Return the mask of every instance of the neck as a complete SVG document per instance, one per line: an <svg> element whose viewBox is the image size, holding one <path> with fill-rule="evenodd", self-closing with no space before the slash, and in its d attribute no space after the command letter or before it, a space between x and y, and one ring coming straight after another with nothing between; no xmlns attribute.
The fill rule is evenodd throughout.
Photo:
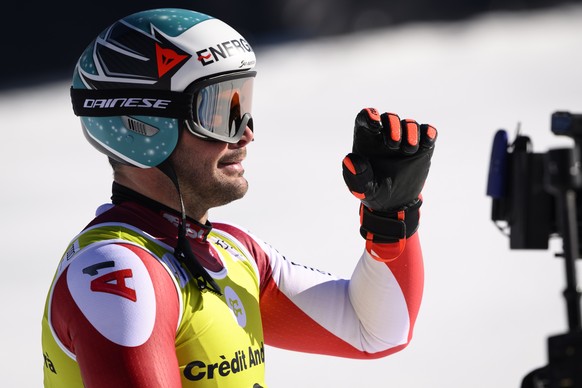
<svg viewBox="0 0 582 388"><path fill-rule="evenodd" d="M114 182L130 189L179 213L183 212L179 194L175 184L169 177L158 168L152 168L142 169L137 167L127 166L119 166L114 173ZM196 209L185 207L186 216L202 224L206 224L208 217L208 209Z"/></svg>

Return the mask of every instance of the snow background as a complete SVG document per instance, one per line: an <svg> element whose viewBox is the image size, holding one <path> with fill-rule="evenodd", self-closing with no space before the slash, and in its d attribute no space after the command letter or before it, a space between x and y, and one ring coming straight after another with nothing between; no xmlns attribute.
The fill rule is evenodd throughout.
<svg viewBox="0 0 582 388"><path fill-rule="evenodd" d="M341 176L341 160L350 149L354 115L368 105L433 124L440 131L430 176L425 187L421 234L426 265L425 296L412 343L406 350L390 357L368 362L266 349L269 387L391 387L504 388L517 387L528 372L547 363L546 338L567 331L566 307L561 293L566 285L563 261L553 257L556 248L545 251L510 251L508 242L490 221L490 200L485 194L491 143L495 130L506 127L512 140L518 121L538 152L572 143L569 138L558 138L550 132L550 114L559 109L582 113L582 6L568 6L550 10L511 14L491 14L464 22L415 24L364 33L259 48L254 112L256 133L245 167L251 186L246 198L211 212L211 219L225 218L246 226L295 261L348 277L364 245L358 233L357 201L348 193ZM40 325L45 296L58 261L69 240L92 218L95 207L109 199L111 174L105 157L95 152L82 136L78 119L71 112L67 81L0 93L0 158L2 187L0 228L3 247L1 292L3 311L0 323L0 387L41 387L43 360L40 345Z"/></svg>

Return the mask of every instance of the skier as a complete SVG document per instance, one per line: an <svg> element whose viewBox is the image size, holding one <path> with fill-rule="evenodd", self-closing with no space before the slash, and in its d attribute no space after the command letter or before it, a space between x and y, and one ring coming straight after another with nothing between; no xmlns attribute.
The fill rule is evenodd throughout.
<svg viewBox="0 0 582 388"><path fill-rule="evenodd" d="M109 26L84 50L74 70L71 91L73 108L88 141L108 158L113 169L112 201L97 208L96 215L71 242L63 254L48 293L42 324L45 387L265 387L266 345L297 351L361 359L384 357L406 348L411 339L423 292L423 260L417 232L422 189L428 173L437 134L436 128L367 107L356 115L353 148L342 161L343 177L350 191L360 200L360 229L365 247L350 279L342 279L327 272L299 265L241 226L209 221L209 209L243 198L248 186L242 163L254 135L251 115L255 54L248 41L227 24L210 16L184 9L152 9L130 15Z"/></svg>

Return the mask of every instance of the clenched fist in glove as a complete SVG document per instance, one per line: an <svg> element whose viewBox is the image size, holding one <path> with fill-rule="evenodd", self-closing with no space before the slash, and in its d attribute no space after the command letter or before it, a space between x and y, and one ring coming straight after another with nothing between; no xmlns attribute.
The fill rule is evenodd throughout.
<svg viewBox="0 0 582 388"><path fill-rule="evenodd" d="M367 244L387 244L385 251L390 251L390 259L397 257L404 249L406 238L411 236L418 227L419 209L422 202L420 195L429 171L431 159L437 136L436 128L426 124L419 125L416 121L408 119L402 121L398 115L391 113L384 113L380 115L376 109L366 108L358 114L355 121L353 149L343 160L343 177L349 189L362 203L360 208L361 234L367 240Z"/></svg>

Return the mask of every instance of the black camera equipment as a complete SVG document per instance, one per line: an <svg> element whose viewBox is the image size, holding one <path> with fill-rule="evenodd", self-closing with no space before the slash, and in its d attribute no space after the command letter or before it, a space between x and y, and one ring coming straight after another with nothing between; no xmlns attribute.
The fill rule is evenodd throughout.
<svg viewBox="0 0 582 388"><path fill-rule="evenodd" d="M561 237L563 252L555 255L563 258L565 265L566 287L563 293L566 303L569 330L565 333L547 338L548 364L527 374L522 381L521 388L582 388L582 335L580 297L576 276L576 259L581 257L580 245L582 228L579 221L582 214L582 200L576 201L582 190L581 154L582 140L582 115L559 111L551 115L551 130L555 135L568 136L574 140L574 147L553 149L545 153L534 153L530 137L521 135L519 130L513 143L509 144L507 132L502 129L497 131L494 138L488 176L487 193L492 199L491 217L495 224L509 236L510 249L548 249L550 238Z"/></svg>

